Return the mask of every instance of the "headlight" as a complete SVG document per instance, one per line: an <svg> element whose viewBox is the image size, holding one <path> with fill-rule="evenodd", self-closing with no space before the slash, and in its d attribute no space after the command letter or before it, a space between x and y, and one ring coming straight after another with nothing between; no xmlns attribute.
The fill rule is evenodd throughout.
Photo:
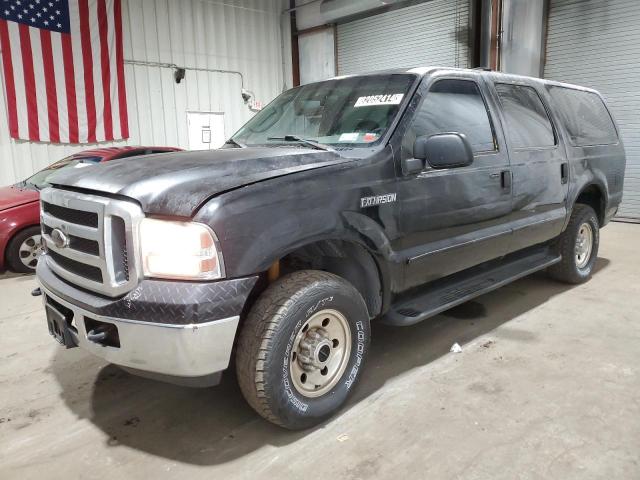
<svg viewBox="0 0 640 480"><path fill-rule="evenodd" d="M224 277L224 267L221 254L218 250L216 237L212 230L205 225L191 222L168 221L148 218L144 218L140 225L140 240L142 261L145 276L153 277L187 279L197 280L206 279L217 279Z"/></svg>

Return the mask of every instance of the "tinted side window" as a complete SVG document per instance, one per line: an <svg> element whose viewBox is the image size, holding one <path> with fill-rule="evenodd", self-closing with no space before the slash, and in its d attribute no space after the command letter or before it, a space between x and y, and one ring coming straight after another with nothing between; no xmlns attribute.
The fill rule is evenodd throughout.
<svg viewBox="0 0 640 480"><path fill-rule="evenodd" d="M418 110L404 140L405 147L411 151L416 137L424 135L432 135L440 133L455 132L465 134L474 152L493 151L495 147L493 131L483 98L476 83L470 80L439 80L432 86Z"/></svg>
<svg viewBox="0 0 640 480"><path fill-rule="evenodd" d="M579 146L616 143L618 139L615 127L609 113L600 97L592 92L581 91L563 87L551 86L549 90L550 95L553 100L559 115L569 134L572 144Z"/></svg>
<svg viewBox="0 0 640 480"><path fill-rule="evenodd" d="M526 86L506 84L496 84L495 87L501 101L506 122L506 129L508 130L511 141L516 148L532 148L553 146L555 142L554 132L549 118L538 94L533 88Z"/></svg>

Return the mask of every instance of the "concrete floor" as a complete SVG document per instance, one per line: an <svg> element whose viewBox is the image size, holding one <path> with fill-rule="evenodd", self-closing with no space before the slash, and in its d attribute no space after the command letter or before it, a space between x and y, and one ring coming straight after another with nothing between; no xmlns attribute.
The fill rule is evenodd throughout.
<svg viewBox="0 0 640 480"><path fill-rule="evenodd" d="M540 478L640 478L640 259L637 252L640 225L612 224L602 231L600 256L594 276L588 283L575 287L556 283L541 275L531 276L411 328L375 327L369 364L354 398L333 420L315 430L295 433L281 430L260 419L244 402L233 377L228 375L222 386L212 389L192 390L135 378L77 349L65 351L49 337L39 299L28 296L36 284L33 276L0 276L0 479L56 478L325 478L535 479ZM448 353L454 341L464 346L461 354Z"/></svg>

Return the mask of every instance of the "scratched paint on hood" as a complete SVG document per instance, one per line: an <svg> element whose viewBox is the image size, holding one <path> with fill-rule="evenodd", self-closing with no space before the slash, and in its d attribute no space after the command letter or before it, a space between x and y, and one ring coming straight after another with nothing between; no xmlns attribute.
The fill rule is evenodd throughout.
<svg viewBox="0 0 640 480"><path fill-rule="evenodd" d="M147 214L165 214L190 217L200 205L217 194L250 184L293 173L351 161L334 152L297 148L252 147L248 148L234 148L205 151L179 152L145 156L137 159L117 160L77 170L61 171L49 180L52 184L126 196L138 201Z"/></svg>

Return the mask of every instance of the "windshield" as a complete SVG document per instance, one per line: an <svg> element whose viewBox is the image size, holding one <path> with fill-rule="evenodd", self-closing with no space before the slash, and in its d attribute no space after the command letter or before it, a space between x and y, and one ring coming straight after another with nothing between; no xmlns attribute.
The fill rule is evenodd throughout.
<svg viewBox="0 0 640 480"><path fill-rule="evenodd" d="M49 186L47 180L49 176L58 171L65 168L80 168L99 163L102 159L102 157L84 157L70 156L56 162L44 169L38 172L23 182L26 184L31 185L39 189Z"/></svg>
<svg viewBox="0 0 640 480"><path fill-rule="evenodd" d="M388 74L386 75L362 76L332 80L301 86L283 93L240 129L231 139L236 144L249 146L279 144L286 142L298 142L304 146L303 140L316 142L325 145L356 147L370 146L381 139L397 115L401 105L416 77L408 74Z"/></svg>

